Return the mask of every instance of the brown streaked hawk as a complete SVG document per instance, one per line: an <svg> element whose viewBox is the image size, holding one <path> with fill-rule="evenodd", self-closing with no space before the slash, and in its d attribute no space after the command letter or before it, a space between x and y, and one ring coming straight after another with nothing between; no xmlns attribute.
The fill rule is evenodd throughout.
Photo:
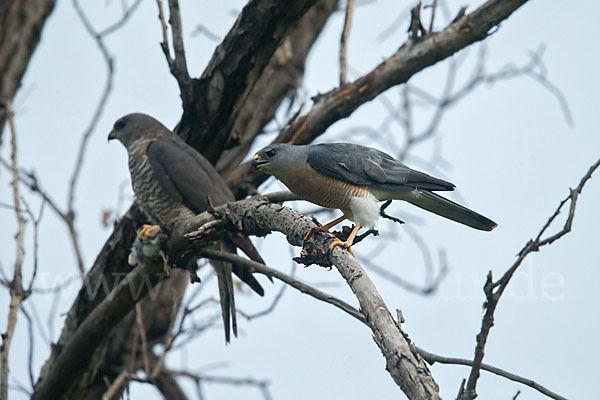
<svg viewBox="0 0 600 400"><path fill-rule="evenodd" d="M126 147L129 158L129 167L133 189L136 199L144 213L151 222L169 230L176 222L207 210L212 205L217 206L234 200L232 193L211 164L193 148L159 122L150 116L138 113L125 116L116 121L107 139L117 139ZM230 341L230 329L237 336L236 310L231 272L235 274L261 296L265 293L263 288L249 271L241 266L219 261L211 261L217 274L222 314L225 330L226 342ZM214 246L220 250L236 253L236 246L243 250L254 261L264 263L262 259L248 238L243 236L236 236L218 241Z"/></svg>

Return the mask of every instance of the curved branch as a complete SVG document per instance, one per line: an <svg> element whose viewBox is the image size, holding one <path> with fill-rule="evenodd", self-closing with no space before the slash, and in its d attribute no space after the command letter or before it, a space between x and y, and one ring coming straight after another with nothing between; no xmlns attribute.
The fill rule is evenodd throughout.
<svg viewBox="0 0 600 400"><path fill-rule="evenodd" d="M543 246L551 244L570 232L575 215L575 210L579 195L592 175L600 166L600 158L588 170L575 189L571 189L569 194L560 204L541 229L535 239L531 240L521 249L515 262L503 275L499 280L494 281L490 270L483 288L486 298L484 305L485 313L482 319L481 329L476 338L476 345L472 368L465 387L461 386L458 398L462 400L471 400L477 397L476 387L485 352L485 348L490 331L494 324L494 314L500 299L514 274L528 255L539 250ZM556 219L567 202L570 202L569 211L567 218L561 230L553 235L542 237Z"/></svg>
<svg viewBox="0 0 600 400"><path fill-rule="evenodd" d="M545 387L532 380L509 372L488 364L481 364L481 369L505 378L528 386L553 399L560 400L566 400L566 398L558 394L551 391ZM414 349L431 365L437 362L442 364L455 365L473 366L473 361L466 359L450 357L446 357L431 353L418 347L413 345Z"/></svg>
<svg viewBox="0 0 600 400"><path fill-rule="evenodd" d="M65 390L85 369L90 360L112 330L118 323L148 291L164 277L161 263L138 266L121 281L114 289L87 317L65 345L56 359L53 366L37 384L32 399L41 399L62 398Z"/></svg>
<svg viewBox="0 0 600 400"><path fill-rule="evenodd" d="M319 246L322 253L328 255L330 261L337 269L356 295L368 325L372 330L375 341L386 359L386 368L394 380L409 398L428 399L439 399L438 387L431 375L424 360L410 348L409 342L395 321L373 283L359 264L349 253L337 247L328 253L327 249L332 237L324 234L317 234L312 238ZM182 241L182 237L192 240L213 238L216 233L225 230L239 230L249 235L263 236L274 231L283 233L291 245L302 246L306 230L316 226L310 218L278 204L271 204L263 198L253 198L220 206L211 212L198 215L175 227L167 244L170 249L187 247Z"/></svg>
<svg viewBox="0 0 600 400"><path fill-rule="evenodd" d="M273 277L278 279L301 292L324 302L331 304L352 316L362 322L366 323L365 317L361 312L345 302L333 296L319 290L292 277L277 270L260 263L244 258L235 254L218 251L210 249L206 249L202 251L202 255L207 258L226 261L244 266L252 272L260 273L269 277Z"/></svg>

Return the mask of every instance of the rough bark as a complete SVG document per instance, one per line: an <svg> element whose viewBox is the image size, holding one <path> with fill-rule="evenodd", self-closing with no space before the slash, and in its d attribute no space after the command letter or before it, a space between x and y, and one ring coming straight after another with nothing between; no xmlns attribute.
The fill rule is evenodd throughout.
<svg viewBox="0 0 600 400"><path fill-rule="evenodd" d="M2 143L2 137L7 115L7 104L12 101L18 89L31 57L39 42L43 28L55 4L55 0L27 0L23 1L0 1L0 147Z"/></svg>
<svg viewBox="0 0 600 400"><path fill-rule="evenodd" d="M245 6L233 27L215 52L201 78L192 80L192 96L185 96L182 89L184 114L176 132L207 157L209 161L215 164L225 148L236 145L229 140L234 122L275 51L290 31L317 0L306 0L290 2L282 2L275 0L252 0Z"/></svg>
<svg viewBox="0 0 600 400"><path fill-rule="evenodd" d="M438 387L431 375L423 358L411 348L409 340L395 321L376 288L359 263L345 251L337 247L331 252L327 250L331 239L330 235L318 234L314 239L319 253L326 255L330 263L336 267L356 295L361 309L373 334L374 339L386 359L386 368L391 376L409 399L439 399ZM264 236L274 231L283 233L290 244L302 247L306 231L316 226L311 219L286 207L259 198L239 201L218 208L211 213L203 213L179 225L173 232L168 244L170 249L176 249L174 254L179 254L181 249L190 246L186 239L192 231L195 238L214 239L215 234L230 231L240 231L250 235ZM217 229L212 223L209 230L203 229L207 224L216 219L220 222Z"/></svg>
<svg viewBox="0 0 600 400"><path fill-rule="evenodd" d="M225 179L239 165L247 154L254 140L268 122L274 118L276 112L284 99L293 97L302 80L307 56L314 43L331 15L337 8L338 0L320 0L306 14L280 45L246 100L237 116L230 134L230 141L239 144L223 152L216 167Z"/></svg>
<svg viewBox="0 0 600 400"><path fill-rule="evenodd" d="M65 397L64 392L74 380L79 380L86 366L106 344L108 336L134 305L140 295L147 291L148 285L143 283L155 284L162 278L162 261L158 263L138 266L126 276L109 295L97 305L79 326L55 358L52 367L46 370L43 378L36 386L33 398L38 399ZM298 245L302 243L305 231L316 226L311 219L279 204L273 204L261 197L228 204L182 222L173 228L166 247L170 260L186 262L182 256L191 251L197 254L201 249L203 243L235 232L263 236L274 231L283 232L291 244ZM389 312L374 286L360 266L347 252L337 248L332 251L330 261L347 281L356 295L377 343L386 358L388 371L404 392L411 398L428 399L437 398L437 387L422 358L410 348L409 343ZM218 225L211 224L211 228L204 233L203 226L215 220L219 221ZM321 250L325 255L329 240L321 243ZM317 234L316 238L329 239L327 235ZM196 240L189 240L189 234L193 232ZM132 296L131 288L138 292L137 296Z"/></svg>
<svg viewBox="0 0 600 400"><path fill-rule="evenodd" d="M145 296L150 288L157 284L165 278L161 263L141 265L131 271L124 279L120 281L107 297L90 312L54 359L52 368L47 368L44 372L44 376L36 385L32 399L44 399L65 398L65 392L87 369L89 363L107 343L107 339L124 316L134 307L135 303Z"/></svg>

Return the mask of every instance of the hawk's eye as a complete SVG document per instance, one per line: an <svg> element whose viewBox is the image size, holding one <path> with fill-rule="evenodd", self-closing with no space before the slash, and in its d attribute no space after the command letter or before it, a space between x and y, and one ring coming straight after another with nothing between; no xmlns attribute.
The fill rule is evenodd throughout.
<svg viewBox="0 0 600 400"><path fill-rule="evenodd" d="M116 122L114 126L115 130L119 130L125 127L126 123L126 121L120 120Z"/></svg>
<svg viewBox="0 0 600 400"><path fill-rule="evenodd" d="M270 157L273 157L275 155L275 151L272 149L270 149L266 151L266 155Z"/></svg>

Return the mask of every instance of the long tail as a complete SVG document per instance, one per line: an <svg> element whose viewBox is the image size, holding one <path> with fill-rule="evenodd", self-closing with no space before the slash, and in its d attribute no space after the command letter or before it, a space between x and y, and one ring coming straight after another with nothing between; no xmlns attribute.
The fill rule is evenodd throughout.
<svg viewBox="0 0 600 400"><path fill-rule="evenodd" d="M211 263L215 270L217 277L219 290L221 310L225 333L225 338L227 343L230 343L231 330L233 330L234 335L237 336L237 328L236 311L234 295L234 291L232 277L232 264L225 262L216 260L212 260ZM227 248L224 242L220 242L215 246L218 250L223 251Z"/></svg>
<svg viewBox="0 0 600 400"><path fill-rule="evenodd" d="M486 231L490 231L497 227L496 223L488 218L452 201L447 199L432 192L424 190L418 190L417 193L409 198L404 197L401 199L411 203L421 208L441 216L476 229Z"/></svg>

